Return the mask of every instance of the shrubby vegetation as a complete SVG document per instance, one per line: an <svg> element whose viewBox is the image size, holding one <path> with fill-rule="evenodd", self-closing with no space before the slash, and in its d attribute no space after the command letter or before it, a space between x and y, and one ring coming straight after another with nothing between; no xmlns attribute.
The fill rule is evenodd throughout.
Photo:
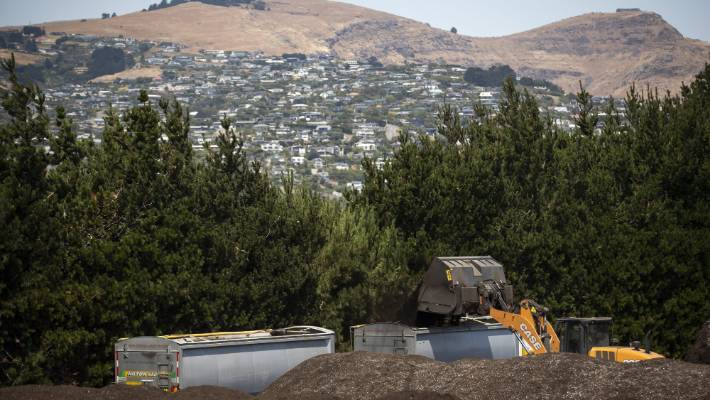
<svg viewBox="0 0 710 400"><path fill-rule="evenodd" d="M508 65L493 65L488 70L476 67L468 67L464 74L464 80L469 83L479 86L490 87L501 87L507 78L516 78L516 72ZM553 83L543 79L535 79L527 77L522 77L517 81L521 85L531 87L540 86L548 88L551 92L563 95L563 90L558 86Z"/></svg>
<svg viewBox="0 0 710 400"><path fill-rule="evenodd" d="M402 147L382 170L366 159L364 192L350 194L345 204L329 201L285 177L281 187L273 187L259 165L246 160L239 135L225 118L217 149L202 164L196 161L188 137L188 112L171 99L151 103L142 91L138 105L122 115L109 108L101 147L77 139L64 109L49 116L40 89L17 81L13 60L3 64L11 76L1 98L7 121L0 126L0 321L0 384L42 382L102 385L112 378L112 344L118 337L315 324L336 329L341 349L347 347L348 326L356 323L406 318L406 305L433 255L489 254L503 262L519 295L534 298L550 307L553 315L614 316L617 336L626 341L655 328L655 348L671 356L681 355L710 311L709 225L710 167L710 66L676 97L629 92L626 124L612 108L601 131L587 92L577 96L582 109L575 134L562 133L539 111L535 99L506 82L499 113L495 116L478 106L475 121L461 121L454 109L442 108L438 139L402 136Z"/></svg>
<svg viewBox="0 0 710 400"><path fill-rule="evenodd" d="M546 80L539 79L534 79L527 77L523 77L518 80L518 82L520 85L532 87L544 87L548 88L551 92L555 93L560 94L564 93L560 87L553 83Z"/></svg>
<svg viewBox="0 0 710 400"><path fill-rule="evenodd" d="M507 65L493 65L488 70L477 67L471 67L466 70L464 76L465 81L479 86L494 87L500 87L507 78L515 78L515 71Z"/></svg>
<svg viewBox="0 0 710 400"><path fill-rule="evenodd" d="M297 59L302 61L307 59L307 56L303 53L283 53L282 56L282 58L292 58Z"/></svg>
<svg viewBox="0 0 710 400"><path fill-rule="evenodd" d="M127 55L123 49L110 47L106 46L107 47L96 48L91 54L88 64L88 71L87 76L91 78L115 73L125 70L133 65L133 60L131 56Z"/></svg>
<svg viewBox="0 0 710 400"><path fill-rule="evenodd" d="M41 28L33 26L24 26L22 30L12 30L0 31L0 48L25 50L29 52L34 52L38 51L37 44L35 38L44 34L44 30Z"/></svg>
<svg viewBox="0 0 710 400"><path fill-rule="evenodd" d="M24 35L35 36L41 36L45 34L45 30L41 27L28 25L23 27L22 32Z"/></svg>

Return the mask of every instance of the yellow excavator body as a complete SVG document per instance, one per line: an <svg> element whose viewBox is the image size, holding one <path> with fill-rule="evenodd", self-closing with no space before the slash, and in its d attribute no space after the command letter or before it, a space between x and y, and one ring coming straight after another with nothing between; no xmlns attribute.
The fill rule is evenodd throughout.
<svg viewBox="0 0 710 400"><path fill-rule="evenodd" d="M523 349L522 353L526 355L560 352L588 355L593 358L625 362L633 362L660 358L664 356L640 348L639 342L634 342L630 347L610 346L615 343L611 338L611 317L566 317L556 319L554 328L546 318L548 309L528 298L519 302L519 307L514 305L513 287L506 280L503 265L490 256L456 256L452 257L435 257L422 279L417 302L417 326L437 326L458 325L463 318L489 316L514 332Z"/></svg>
<svg viewBox="0 0 710 400"><path fill-rule="evenodd" d="M617 346L601 346L599 347L594 347L588 352L588 356L596 359L607 360L625 363L632 363L649 360L666 358L663 355L640 348Z"/></svg>
<svg viewBox="0 0 710 400"><path fill-rule="evenodd" d="M563 318L559 321L562 325L562 337L565 342L562 346L555 330L547 320L545 315L546 309L531 300L522 300L518 313L506 311L491 307L489 311L489 315L504 326L516 333L523 347L523 355L542 354L552 352L569 352L585 354L592 358L625 363L632 363L655 359L665 358L663 355L640 348L639 342L635 342L629 347L608 345L609 335L608 328L611 322L610 318L597 317L593 318ZM575 329L567 329L568 325ZM605 342L607 345L598 345Z"/></svg>

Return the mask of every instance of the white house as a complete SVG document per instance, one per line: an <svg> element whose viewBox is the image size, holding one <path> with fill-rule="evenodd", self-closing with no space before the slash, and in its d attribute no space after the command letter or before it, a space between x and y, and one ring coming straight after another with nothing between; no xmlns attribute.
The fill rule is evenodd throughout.
<svg viewBox="0 0 710 400"><path fill-rule="evenodd" d="M376 151L377 147L377 145L373 142L375 141L367 140L362 140L356 144L356 146L364 151Z"/></svg>
<svg viewBox="0 0 710 400"><path fill-rule="evenodd" d="M263 151L274 152L279 152L283 150L283 146L281 145L276 141L271 141L273 142L265 143L260 146Z"/></svg>

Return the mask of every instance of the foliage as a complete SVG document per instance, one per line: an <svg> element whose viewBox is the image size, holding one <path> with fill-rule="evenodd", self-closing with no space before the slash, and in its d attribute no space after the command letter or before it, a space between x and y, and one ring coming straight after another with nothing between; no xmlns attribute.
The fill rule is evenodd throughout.
<svg viewBox="0 0 710 400"><path fill-rule="evenodd" d="M641 97L632 87L627 98L627 124L611 106L602 129L588 93L582 90L577 99L581 110L576 120L579 129L571 135L557 130L549 118L540 114L535 100L526 92L517 92L511 79L505 84L499 113L493 116L479 106L475 121L462 121L455 110L445 107L440 114L440 140L403 137L401 148L381 171L369 160L365 162L365 190L352 200L361 207L374 207L382 228L393 224L418 250L423 261L437 255L490 254L502 261L520 296L534 298L551 308L553 316L613 316L616 335L624 341L641 338L648 330L654 331L657 350L672 356L680 356L708 314L710 230L709 200L710 164L707 159L710 143L710 112L705 108L710 98L710 66L705 69L690 86L683 88L680 96L659 97L650 92ZM420 271L427 267L422 261Z"/></svg>
<svg viewBox="0 0 710 400"><path fill-rule="evenodd" d="M30 52L37 52L38 50L37 44L35 38L36 36L40 36L44 34L44 30L38 27L30 26L26 26L21 30L10 30L0 31L0 48L21 49Z"/></svg>
<svg viewBox="0 0 710 400"><path fill-rule="evenodd" d="M22 32L25 35L37 36L41 36L45 34L45 30L41 27L28 25L23 27Z"/></svg>
<svg viewBox="0 0 710 400"><path fill-rule="evenodd" d="M283 53L282 56L282 58L292 58L304 61L308 58L307 57L304 53Z"/></svg>
<svg viewBox="0 0 710 400"><path fill-rule="evenodd" d="M531 87L545 87L554 93L561 93L564 91L560 87L553 83L543 79L540 80L527 77L521 77L518 83L521 85Z"/></svg>
<svg viewBox="0 0 710 400"><path fill-rule="evenodd" d="M515 77L515 71L507 65L493 65L488 70L476 67L471 67L466 70L464 74L464 81L480 86L491 87L501 87L506 78Z"/></svg>
<svg viewBox="0 0 710 400"><path fill-rule="evenodd" d="M111 47L106 47L96 48L91 54L88 64L88 75L94 77L116 73L124 70L128 67L132 66L133 62L132 58L125 53L123 49Z"/></svg>
<svg viewBox="0 0 710 400"><path fill-rule="evenodd" d="M674 356L681 354L710 311L708 254L710 173L710 66L677 96L640 95L630 89L625 120L611 108L602 126L586 92L579 94L579 130L572 135L558 131L527 92L519 92L509 79L497 116L478 106L475 120L465 121L450 107L441 108L438 139L402 135L400 148L380 171L372 160L364 160L365 182L363 193L349 193L347 204L328 201L285 175L281 187L273 186L259 164L247 161L240 136L225 118L216 145L201 164L196 161L189 138L189 112L172 99L152 103L141 91L138 105L121 114L107 109L101 147L77 139L70 119L60 106L50 118L40 89L18 80L13 59L2 64L9 77L1 102L9 120L0 126L0 287L0 385L46 382L103 385L112 378L112 345L118 337L315 324L335 329L340 349L347 349L349 325L376 320L407 320L421 274L435 255L491 254L504 263L517 291L550 306L554 315L609 315L615 318L616 335L626 341L654 328L658 350Z"/></svg>

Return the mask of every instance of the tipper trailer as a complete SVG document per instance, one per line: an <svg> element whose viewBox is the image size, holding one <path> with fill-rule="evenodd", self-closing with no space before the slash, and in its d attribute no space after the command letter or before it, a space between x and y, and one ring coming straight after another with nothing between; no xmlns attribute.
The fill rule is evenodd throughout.
<svg viewBox="0 0 710 400"><path fill-rule="evenodd" d="M123 339L115 343L115 383L132 385L151 385L167 391L175 391L193 386L210 385L226 387L252 393L260 392L286 372L303 361L315 356L334 352L335 335L333 331L321 327L305 326L295 326L282 329L159 336L147 336Z"/></svg>
<svg viewBox="0 0 710 400"><path fill-rule="evenodd" d="M397 323L375 323L351 327L351 334L353 350L409 355L419 355L445 362L453 361L465 358L504 359L523 355L523 348L520 341L513 332L497 323L483 320L463 321L459 326L433 327L414 327Z"/></svg>

